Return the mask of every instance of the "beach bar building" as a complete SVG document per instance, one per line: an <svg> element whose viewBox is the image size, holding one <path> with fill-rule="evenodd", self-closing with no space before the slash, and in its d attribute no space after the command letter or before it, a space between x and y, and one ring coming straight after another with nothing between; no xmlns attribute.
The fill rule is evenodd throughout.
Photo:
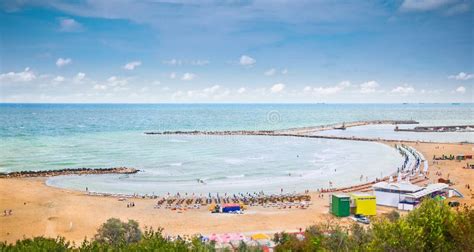
<svg viewBox="0 0 474 252"><path fill-rule="evenodd" d="M345 194L333 194L331 198L331 205L330 209L332 214L338 217L346 217L350 215L350 196Z"/></svg>
<svg viewBox="0 0 474 252"><path fill-rule="evenodd" d="M376 196L366 193L352 193L351 195L350 193L351 199L351 205L354 214L362 215L367 216L371 216L376 215Z"/></svg>
<svg viewBox="0 0 474 252"><path fill-rule="evenodd" d="M438 196L449 197L453 196L464 197L461 193L454 189L450 188L448 184L442 183L437 183L428 185L425 187L421 187L408 182L390 183L385 181L377 183L372 186L376 197L376 201L377 205L389 206L398 208L400 210L413 210L416 205L421 202L422 198L428 197L432 198Z"/></svg>

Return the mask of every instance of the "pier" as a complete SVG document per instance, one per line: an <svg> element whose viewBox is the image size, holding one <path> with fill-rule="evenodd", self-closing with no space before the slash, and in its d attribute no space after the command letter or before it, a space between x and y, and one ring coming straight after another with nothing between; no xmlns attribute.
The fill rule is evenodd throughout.
<svg viewBox="0 0 474 252"><path fill-rule="evenodd" d="M474 125L458 125L456 126L423 126L415 127L412 129L401 129L398 127L395 128L395 131L417 132L474 132Z"/></svg>
<svg viewBox="0 0 474 252"><path fill-rule="evenodd" d="M246 130L224 131L200 131L196 130L192 131L171 131L153 132L145 132L145 134L150 135L258 135L281 136L300 136L317 137L315 136L311 136L311 134L316 132L336 129L345 130L346 128L360 126L373 125L388 124L392 125L405 124L418 124L419 122L412 120L374 120L370 121L363 121L347 122L317 126L304 127L294 128L275 130Z"/></svg>

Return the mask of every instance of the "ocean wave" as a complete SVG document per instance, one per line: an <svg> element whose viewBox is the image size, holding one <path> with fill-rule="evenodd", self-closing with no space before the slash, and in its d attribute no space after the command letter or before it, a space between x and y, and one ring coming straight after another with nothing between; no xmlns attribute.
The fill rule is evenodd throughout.
<svg viewBox="0 0 474 252"><path fill-rule="evenodd" d="M180 139L169 139L168 142L175 143L187 143L188 141Z"/></svg>
<svg viewBox="0 0 474 252"><path fill-rule="evenodd" d="M224 162L232 165L238 165L244 163L244 160L236 158L228 158L224 159Z"/></svg>
<svg viewBox="0 0 474 252"><path fill-rule="evenodd" d="M263 160L264 158L265 157L261 155L259 156L252 156L247 158L247 159L252 160Z"/></svg>
<svg viewBox="0 0 474 252"><path fill-rule="evenodd" d="M181 166L184 164L182 162L179 162L175 163L170 163L169 166Z"/></svg>
<svg viewBox="0 0 474 252"><path fill-rule="evenodd" d="M240 174L238 175L229 175L225 177L231 179L236 178L241 178L245 177L245 174Z"/></svg>

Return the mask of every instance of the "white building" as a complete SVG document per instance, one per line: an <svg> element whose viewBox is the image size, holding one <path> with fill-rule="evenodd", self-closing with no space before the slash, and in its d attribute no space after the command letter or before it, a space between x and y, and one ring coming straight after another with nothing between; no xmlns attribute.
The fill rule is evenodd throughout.
<svg viewBox="0 0 474 252"><path fill-rule="evenodd" d="M407 182L392 183L386 182L380 182L372 185L377 201L377 205L396 207L401 210L411 210L425 197L432 197L439 195L447 197L456 196L462 197L461 193L454 189L448 188L449 185L442 183L431 184L425 187L421 187Z"/></svg>

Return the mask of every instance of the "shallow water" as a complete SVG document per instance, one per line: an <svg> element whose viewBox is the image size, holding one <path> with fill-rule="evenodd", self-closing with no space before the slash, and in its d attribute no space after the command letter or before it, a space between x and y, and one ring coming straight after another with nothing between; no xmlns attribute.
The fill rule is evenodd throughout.
<svg viewBox="0 0 474 252"><path fill-rule="evenodd" d="M109 153L96 154L94 159L108 160L107 166L123 165L136 167L144 171L133 175L111 175L67 176L55 177L48 180L48 185L84 190L86 186L92 191L102 192L151 194L180 193L251 192L258 191L279 192L282 187L286 191L299 191L327 187L330 180L334 186L348 185L358 181L362 173L370 179L391 174L402 164L403 160L396 150L385 145L376 143L356 142L336 140L281 137L255 136L140 136L128 134L121 139L135 142L134 148L124 148L119 144L111 144L110 152L115 153L113 159ZM205 182L200 183L198 179Z"/></svg>
<svg viewBox="0 0 474 252"><path fill-rule="evenodd" d="M466 142L474 143L474 132L417 132L395 131L395 125L365 125L367 126L351 127L344 130L331 130L318 132L313 135L348 137L357 137L377 139L378 138L392 140L401 140L424 141L443 142L447 143ZM399 128L412 128L419 125L404 125Z"/></svg>
<svg viewBox="0 0 474 252"><path fill-rule="evenodd" d="M394 171L401 161L398 154L386 146L373 143L358 143L329 140L262 137L229 136L225 137L161 136L143 135L144 131L189 130L251 130L274 129L320 125L351 121L389 119L404 120L412 119L428 125L474 124L472 104L240 104L0 104L0 172L88 167L93 168L123 166L134 167L145 171L136 175L127 176L114 176L60 177L51 179L48 183L52 185L79 189L90 188L97 191L137 193L157 193L179 191L207 192L212 191L275 191L282 187L288 190L300 190L327 187L329 179L337 186L357 181L362 173L372 178ZM392 129L351 128L345 132L360 131L371 136L393 137ZM456 134L456 140L468 141L471 135ZM424 139L437 141L442 134L433 134ZM206 184L197 183L197 179L204 179Z"/></svg>

